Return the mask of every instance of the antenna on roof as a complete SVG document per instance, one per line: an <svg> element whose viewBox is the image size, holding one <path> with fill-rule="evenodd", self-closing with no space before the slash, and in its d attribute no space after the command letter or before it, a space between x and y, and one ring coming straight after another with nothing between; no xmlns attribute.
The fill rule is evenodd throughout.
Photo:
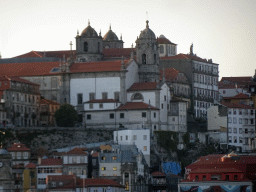
<svg viewBox="0 0 256 192"><path fill-rule="evenodd" d="M148 12L146 12L146 17L148 21Z"/></svg>

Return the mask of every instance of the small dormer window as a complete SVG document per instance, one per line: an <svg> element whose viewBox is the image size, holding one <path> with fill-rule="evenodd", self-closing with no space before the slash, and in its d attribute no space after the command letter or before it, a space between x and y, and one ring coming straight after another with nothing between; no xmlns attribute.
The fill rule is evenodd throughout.
<svg viewBox="0 0 256 192"><path fill-rule="evenodd" d="M164 46L162 45L160 45L160 53L164 53Z"/></svg>

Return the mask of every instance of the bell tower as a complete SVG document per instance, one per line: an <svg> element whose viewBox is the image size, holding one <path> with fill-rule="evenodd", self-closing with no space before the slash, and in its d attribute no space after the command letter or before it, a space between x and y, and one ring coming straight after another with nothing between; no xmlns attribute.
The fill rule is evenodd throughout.
<svg viewBox="0 0 256 192"><path fill-rule="evenodd" d="M148 24L149 22L147 19L146 23L146 27L140 34L139 39L137 36L136 45L136 50L137 62L139 66L139 76L140 82L159 82L159 59L158 46L154 32L150 29Z"/></svg>

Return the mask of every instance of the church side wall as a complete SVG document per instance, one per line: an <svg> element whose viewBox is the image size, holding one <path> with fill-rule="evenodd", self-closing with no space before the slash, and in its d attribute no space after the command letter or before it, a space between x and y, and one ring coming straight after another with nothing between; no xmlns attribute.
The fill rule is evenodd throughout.
<svg viewBox="0 0 256 192"><path fill-rule="evenodd" d="M133 61L127 68L127 70L125 82L126 89L129 89L135 82L139 82L138 69L138 65Z"/></svg>
<svg viewBox="0 0 256 192"><path fill-rule="evenodd" d="M70 97L71 103L72 105L76 106L77 104L77 94L79 93L83 94L83 102L89 101L89 93L95 93L95 99L102 99L102 95L103 91L108 93L108 99L114 99L114 92L120 92L120 77L101 77L96 74L94 78L93 77L75 78L71 78L71 82L70 84L71 88L70 91L71 99Z"/></svg>

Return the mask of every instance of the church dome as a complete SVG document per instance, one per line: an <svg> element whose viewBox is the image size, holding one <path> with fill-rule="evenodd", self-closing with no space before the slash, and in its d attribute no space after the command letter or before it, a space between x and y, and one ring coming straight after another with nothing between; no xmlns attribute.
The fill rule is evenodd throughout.
<svg viewBox="0 0 256 192"><path fill-rule="evenodd" d="M146 24L146 29L143 30L140 34L139 39L156 39L156 37L154 33L149 27L148 25L149 21L147 19Z"/></svg>
<svg viewBox="0 0 256 192"><path fill-rule="evenodd" d="M0 154L9 154L9 152L8 151L4 149L0 149Z"/></svg>
<svg viewBox="0 0 256 192"><path fill-rule="evenodd" d="M109 31L104 35L103 40L108 41L118 41L119 40L116 34L111 30L111 26L110 25Z"/></svg>
<svg viewBox="0 0 256 192"><path fill-rule="evenodd" d="M98 35L96 31L90 26L90 22L88 22L88 26L82 31L81 36L87 38L99 37L98 36Z"/></svg>

